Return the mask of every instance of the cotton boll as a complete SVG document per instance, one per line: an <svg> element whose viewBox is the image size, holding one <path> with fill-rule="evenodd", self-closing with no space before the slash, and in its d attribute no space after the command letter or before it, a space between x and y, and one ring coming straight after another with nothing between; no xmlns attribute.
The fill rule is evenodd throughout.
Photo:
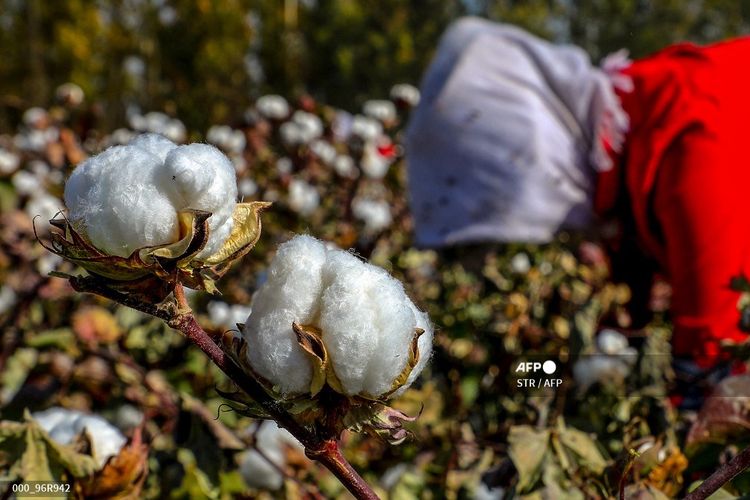
<svg viewBox="0 0 750 500"><path fill-rule="evenodd" d="M303 216L309 216L318 208L320 201L319 195L316 189L305 181L298 179L294 179L290 182L289 191L289 204L291 209Z"/></svg>
<svg viewBox="0 0 750 500"><path fill-rule="evenodd" d="M232 214L236 205L237 187L234 167L226 156L213 146L202 144L192 144L174 148L168 155L163 167L159 172L158 183L168 194L177 210L190 209L204 210L212 213L209 222L210 237L205 247L197 256L198 258L210 256L219 250L230 234L233 224Z"/></svg>
<svg viewBox="0 0 750 500"><path fill-rule="evenodd" d="M162 135L154 133L144 133L146 134L141 134L129 141L129 145L139 147L158 157L163 162L164 162L168 154L178 146L176 144Z"/></svg>
<svg viewBox="0 0 750 500"><path fill-rule="evenodd" d="M206 135L206 140L210 143L220 147L227 141L229 136L231 133L231 127L224 125L215 125L210 127Z"/></svg>
<svg viewBox="0 0 750 500"><path fill-rule="evenodd" d="M293 163L291 159L286 157L282 157L277 160L275 165L277 170L279 174L285 175L291 173L293 169Z"/></svg>
<svg viewBox="0 0 750 500"><path fill-rule="evenodd" d="M365 232L372 233L377 233L390 226L392 219L390 207L385 201L381 201L357 198L352 203L352 213L356 218L365 222Z"/></svg>
<svg viewBox="0 0 750 500"><path fill-rule="evenodd" d="M287 101L282 96L276 95L264 95L256 101L256 108L258 112L267 118L280 120L286 118L289 114L289 106Z"/></svg>
<svg viewBox="0 0 750 500"><path fill-rule="evenodd" d="M394 393L396 397L402 394L416 379L430 360L432 353L434 337L434 331L427 313L420 311L410 300L408 303L416 319L416 328L420 328L424 331L419 338L417 343L419 354L419 358L417 363L410 374L405 384Z"/></svg>
<svg viewBox="0 0 750 500"><path fill-rule="evenodd" d="M369 100L364 103L363 108L363 113L384 123L388 123L394 121L396 118L396 110L393 102L386 100Z"/></svg>
<svg viewBox="0 0 750 500"><path fill-rule="evenodd" d="M510 266L513 272L517 274L524 274L528 273L531 267L531 263L528 255L523 252L519 252L512 257L510 262Z"/></svg>
<svg viewBox="0 0 750 500"><path fill-rule="evenodd" d="M46 253L40 257L36 260L35 264L37 271L40 275L45 276L52 272L56 270L58 265L62 263L63 259L59 256L55 254L50 253Z"/></svg>
<svg viewBox="0 0 750 500"><path fill-rule="evenodd" d="M307 356L298 345L296 335L292 329L292 323L309 324L317 314L322 284L322 269L326 259L326 249L320 241L308 236L299 236L280 246L269 268L267 280L255 294L252 305L253 309L245 325L243 336L249 345L248 354L249 363L257 373L279 387L282 394L304 393L308 391L312 377L312 368Z"/></svg>
<svg viewBox="0 0 750 500"><path fill-rule="evenodd" d="M179 233L175 208L165 194L158 189L155 183L155 175L161 168L162 164L158 157L136 146L115 146L94 157L88 159L77 167L66 184L64 197L71 223L84 229L84 233L95 247L111 255L127 257L136 249L146 246L166 244L177 240Z"/></svg>
<svg viewBox="0 0 750 500"><path fill-rule="evenodd" d="M323 140L316 140L311 144L310 148L313 153L323 162L329 165L333 163L337 156L336 149L329 143Z"/></svg>
<svg viewBox="0 0 750 500"><path fill-rule="evenodd" d="M337 142L347 142L352 133L353 119L353 115L343 110L337 110L332 123L332 130L334 137Z"/></svg>
<svg viewBox="0 0 750 500"><path fill-rule="evenodd" d="M240 305L231 305L221 301L212 301L208 303L207 308L211 322L215 325L230 329L236 329L238 323L244 323L251 313L252 309L250 306Z"/></svg>
<svg viewBox="0 0 750 500"><path fill-rule="evenodd" d="M20 163L20 158L15 154L0 147L0 174L6 175L12 173L19 167Z"/></svg>
<svg viewBox="0 0 750 500"><path fill-rule="evenodd" d="M119 128L114 131L110 136L106 144L113 145L123 145L128 143L133 139L136 134L132 131L128 129L124 128Z"/></svg>
<svg viewBox="0 0 750 500"><path fill-rule="evenodd" d="M354 161L350 156L346 155L338 155L333 164L335 172L342 177L353 179L358 177L358 171L355 165Z"/></svg>
<svg viewBox="0 0 750 500"><path fill-rule="evenodd" d="M278 490L283 485L283 477L279 469L283 469L286 465L286 451L290 448L304 453L304 448L287 430L280 428L274 421L265 421L260 423L254 435L256 440L255 448L243 453L239 458L240 466L240 472L248 486L273 490Z"/></svg>
<svg viewBox="0 0 750 500"><path fill-rule="evenodd" d="M356 135L366 142L374 141L382 135L383 131L382 124L378 121L369 117L361 115L356 115L353 120L351 127L352 135Z"/></svg>
<svg viewBox="0 0 750 500"><path fill-rule="evenodd" d="M69 106L75 107L81 104L84 99L84 92L80 86L72 82L68 82L57 87L55 94L57 100Z"/></svg>
<svg viewBox="0 0 750 500"><path fill-rule="evenodd" d="M396 84L391 88L390 95L391 99L404 102L413 108L418 105L420 98L420 92L418 88L409 84Z"/></svg>
<svg viewBox="0 0 750 500"><path fill-rule="evenodd" d="M321 136L323 132L323 124L319 117L313 114L299 110L292 115L292 122L297 124L299 127L301 143L307 144Z"/></svg>
<svg viewBox="0 0 750 500"><path fill-rule="evenodd" d="M160 132L166 137L174 142L181 143L185 141L187 133L184 124L180 120L176 119L170 119L164 127Z"/></svg>
<svg viewBox="0 0 750 500"><path fill-rule="evenodd" d="M603 329L598 335L596 339L597 347L598 351L605 354L614 355L624 352L628 347L628 341L626 337L616 330L608 329Z"/></svg>
<svg viewBox="0 0 750 500"><path fill-rule="evenodd" d="M32 416L37 422L50 436L54 440L62 445L72 444L73 439L85 429L92 441L93 453L100 468L104 466L107 460L118 453L127 440L118 430L101 417L94 415L87 415L77 411L54 407L42 412L33 413Z"/></svg>
<svg viewBox="0 0 750 500"><path fill-rule="evenodd" d="M322 296L320 326L323 332L323 340L328 350L335 372L342 384L346 394L355 395L363 392L375 396L388 392L393 382L406 366L410 344L414 336L416 320L400 283L392 278L383 269L363 263L353 255L339 250L330 251L323 272L325 288Z"/></svg>
<svg viewBox="0 0 750 500"><path fill-rule="evenodd" d="M26 205L25 210L28 216L33 219L37 216L41 217L42 221L48 221L55 217L56 214L61 211L64 205L62 201L55 197L47 194L46 192L39 192L28 201ZM39 230L45 230L48 226L45 224L41 224Z"/></svg>
<svg viewBox="0 0 750 500"><path fill-rule="evenodd" d="M29 172L24 170L20 170L11 177L11 181L17 193L21 195L31 195L43 189L42 184L38 177Z"/></svg>
<svg viewBox="0 0 750 500"><path fill-rule="evenodd" d="M361 167L366 176L373 179L382 179L387 173L392 162L392 159L381 154L375 144L371 143L366 143L361 162Z"/></svg>
<svg viewBox="0 0 750 500"><path fill-rule="evenodd" d="M286 146L296 146L302 144L304 140L302 128L297 123L291 122L284 122L279 128L279 132L281 140Z"/></svg>
<svg viewBox="0 0 750 500"><path fill-rule="evenodd" d="M613 357L600 354L597 354L580 359L574 364L573 369L574 378L578 386L580 392L584 392L592 385L597 382L602 383L620 382L626 378L629 372L628 365L616 357Z"/></svg>
<svg viewBox="0 0 750 500"><path fill-rule="evenodd" d="M252 179L246 178L241 180L238 184L238 190L239 194L243 197L251 197L257 193L258 187L256 183Z"/></svg>
<svg viewBox="0 0 750 500"><path fill-rule="evenodd" d="M23 122L27 127L34 128L42 127L47 121L48 117L47 111L42 108L38 107L32 107L25 111L22 117Z"/></svg>

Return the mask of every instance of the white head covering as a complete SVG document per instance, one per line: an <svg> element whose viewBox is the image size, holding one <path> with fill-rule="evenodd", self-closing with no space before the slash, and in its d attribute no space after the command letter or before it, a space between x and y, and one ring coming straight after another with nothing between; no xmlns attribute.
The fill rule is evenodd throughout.
<svg viewBox="0 0 750 500"><path fill-rule="evenodd" d="M591 203L596 172L612 168L604 143L619 151L628 123L607 73L592 66L586 52L574 46L555 46L514 27L468 17L454 23L444 35L422 83L422 99L414 113L407 132L410 201L415 220L417 243L428 247L474 242L549 241L561 227L581 228L591 223Z"/></svg>

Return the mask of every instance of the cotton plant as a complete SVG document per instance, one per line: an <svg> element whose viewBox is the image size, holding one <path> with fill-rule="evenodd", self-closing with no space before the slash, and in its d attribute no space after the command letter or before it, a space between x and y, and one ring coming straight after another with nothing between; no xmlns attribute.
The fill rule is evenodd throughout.
<svg viewBox="0 0 750 500"><path fill-rule="evenodd" d="M77 276L56 272L52 275L67 278L74 290L96 294L164 320L202 350L240 390L221 393L238 404L236 411L257 418L274 420L304 445L306 455L328 467L357 498L376 498L371 489L342 456L337 442L344 429L377 431L396 444L408 436L402 422L415 419L387 406L389 400L402 394L412 384L430 357L433 333L428 318L409 299L400 283L380 268L361 262L357 257L306 236L297 237L281 247L253 301L242 309L211 305L215 323L227 323L247 314L246 320L234 324L242 333L230 330L213 338L199 325L186 297L185 287L218 293L215 281L252 248L261 236L261 211L270 205L265 202L238 203L237 177L230 160L219 149L207 144L178 145L159 134L140 134L125 145L113 146L78 165L64 186L64 211L52 220L47 249L83 268L89 274ZM298 111L292 120L314 140L322 131L321 120Z"/></svg>

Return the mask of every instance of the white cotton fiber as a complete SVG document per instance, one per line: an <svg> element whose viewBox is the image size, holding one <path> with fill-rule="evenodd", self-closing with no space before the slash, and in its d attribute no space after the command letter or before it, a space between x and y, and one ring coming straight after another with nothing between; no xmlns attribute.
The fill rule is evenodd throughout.
<svg viewBox="0 0 750 500"><path fill-rule="evenodd" d="M212 212L209 222L210 237L206 247L198 254L198 258L210 256L219 249L231 232L237 190L234 169L229 159L214 147L202 144L179 146L159 134L144 134L136 137L128 145L112 147L80 164L74 171L65 187L65 203L69 211L69 218L89 239L94 246L108 254L127 257L136 249L175 242L179 237L177 212L186 209L197 209ZM160 118L157 114L151 116L152 121Z"/></svg>
<svg viewBox="0 0 750 500"><path fill-rule="evenodd" d="M162 135L154 133L145 133L137 136L128 143L132 146L136 146L147 151L156 156L163 162L164 162L167 156L173 149L177 148L176 144Z"/></svg>
<svg viewBox="0 0 750 500"><path fill-rule="evenodd" d="M154 176L163 164L158 157L137 146L112 146L100 154L90 158L76 168L65 186L64 200L69 212L69 217L75 226L85 228L85 233L93 245L108 254L128 257L134 250L146 246L166 244L177 240L179 233L175 208L166 194L158 189Z"/></svg>
<svg viewBox="0 0 750 500"><path fill-rule="evenodd" d="M257 373L279 387L282 394L301 393L308 391L312 376L311 365L307 356L297 344L296 336L292 329L292 323L307 324L313 321L318 309L318 301L321 291L322 270L326 257L326 250L322 242L308 236L299 236L280 246L268 271L268 279L255 295L252 304L252 312L247 320L243 334L249 344L248 355L250 364Z"/></svg>
<svg viewBox="0 0 750 500"><path fill-rule="evenodd" d="M190 208L207 211L213 213L209 220L210 238L205 248L198 254L198 258L207 257L219 250L230 233L233 225L232 214L236 205L237 189L235 170L230 160L216 148L209 145L197 143L178 147L169 152L159 177L162 186L169 193L173 203L178 210Z"/></svg>
<svg viewBox="0 0 750 500"><path fill-rule="evenodd" d="M62 445L69 445L85 429L92 441L93 454L97 461L99 467L101 468L111 456L117 455L127 440L118 429L97 415L88 415L78 411L58 407L54 407L44 411L31 414L34 419L49 435L51 439Z"/></svg>
<svg viewBox="0 0 750 500"><path fill-rule="evenodd" d="M405 368L416 327L427 330L419 342L421 358L403 389L415 379L431 355L432 330L425 314L418 311L405 293L401 284L382 269L363 262L353 255L338 249L326 249L322 242L308 236L298 236L281 246L269 269L268 279L258 291L253 301L253 310L242 333L249 344L249 363L260 375L281 388L282 394L291 395L308 392L311 379L311 367L291 328L291 321L320 328L334 371L347 395L379 396L389 392L395 380Z"/></svg>

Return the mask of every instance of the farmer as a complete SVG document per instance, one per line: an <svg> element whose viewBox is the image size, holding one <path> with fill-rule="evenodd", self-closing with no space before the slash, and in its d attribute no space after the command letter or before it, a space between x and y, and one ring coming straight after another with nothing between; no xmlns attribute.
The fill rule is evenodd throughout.
<svg viewBox="0 0 750 500"><path fill-rule="evenodd" d="M687 44L674 45L648 58L630 63L621 52L606 59L600 68L593 66L585 52L574 46L553 45L515 27L467 17L455 23L444 36L422 83L422 99L413 116L407 132L410 197L418 245L436 247L508 242L549 242L560 229L583 229L614 216L621 222L620 248L631 242L656 263L672 285L673 353L707 369L719 361L721 341L742 342L747 336L738 328L737 293L729 288L730 279L742 272L750 276L750 158L747 152L747 123L750 118L750 65L741 62L750 58L750 37L704 47Z"/></svg>

